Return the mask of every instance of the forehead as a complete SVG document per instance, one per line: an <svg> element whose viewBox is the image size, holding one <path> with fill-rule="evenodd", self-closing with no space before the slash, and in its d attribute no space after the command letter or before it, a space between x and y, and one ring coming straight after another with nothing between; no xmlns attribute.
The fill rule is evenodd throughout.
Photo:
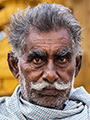
<svg viewBox="0 0 90 120"><path fill-rule="evenodd" d="M51 53L60 49L62 50L63 49L68 48L66 47L72 48L71 36L70 35L69 31L65 28L61 28L60 30L56 31L55 30L48 32L40 32L34 29L30 31L30 32L27 37L25 41L26 47L25 51L28 52L35 49L41 49L47 52L47 53Z"/></svg>

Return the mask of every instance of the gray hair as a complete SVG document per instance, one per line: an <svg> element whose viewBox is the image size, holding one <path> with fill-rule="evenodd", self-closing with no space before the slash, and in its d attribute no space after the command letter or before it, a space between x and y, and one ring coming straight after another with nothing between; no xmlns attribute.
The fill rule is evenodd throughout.
<svg viewBox="0 0 90 120"><path fill-rule="evenodd" d="M69 31L71 35L72 41L73 50L76 55L80 55L82 54L81 41L81 27L77 19L71 14L71 10L70 9L59 4L55 4L43 3L45 4L40 4L37 6L31 9L29 5L26 9L25 9L21 11L17 10L19 11L15 14L12 14L10 21L10 25L7 27L8 31L7 30L9 41L10 45L11 44L13 51L15 55L15 57L19 58L24 53L25 47L25 39L28 34L29 33L31 28L35 28L39 30L40 31L49 32L51 30L58 30L62 27L66 27Z"/></svg>

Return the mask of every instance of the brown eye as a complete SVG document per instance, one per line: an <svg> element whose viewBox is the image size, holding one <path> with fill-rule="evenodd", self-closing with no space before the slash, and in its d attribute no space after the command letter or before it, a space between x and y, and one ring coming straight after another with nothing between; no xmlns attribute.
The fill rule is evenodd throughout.
<svg viewBox="0 0 90 120"><path fill-rule="evenodd" d="M57 60L61 63L64 63L68 60L64 57L61 57Z"/></svg>
<svg viewBox="0 0 90 120"><path fill-rule="evenodd" d="M42 61L42 59L37 57L38 58L35 58L31 61L34 63L41 63Z"/></svg>

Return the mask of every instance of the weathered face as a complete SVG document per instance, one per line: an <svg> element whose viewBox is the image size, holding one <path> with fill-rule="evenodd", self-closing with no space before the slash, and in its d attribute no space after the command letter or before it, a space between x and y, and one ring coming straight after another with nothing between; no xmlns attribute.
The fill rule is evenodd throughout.
<svg viewBox="0 0 90 120"><path fill-rule="evenodd" d="M36 30L35 29L31 31L30 32L26 39L26 45L25 52L21 57L19 63L19 77L21 88L21 92L24 99L30 102L38 105L45 106L51 108L59 109L63 109L65 101L68 99L71 89L72 85L72 81L74 77L74 73L76 68L76 59L72 52L72 44L69 32L64 28L61 28L63 29L57 31L43 32L39 32Z"/></svg>
<svg viewBox="0 0 90 120"><path fill-rule="evenodd" d="M26 47L25 52L22 56L20 60L20 72L21 70L20 77L20 82L22 89L23 98L28 100L29 101L43 106L52 107L62 107L62 104L68 99L71 88L70 84L65 84L71 82L72 82L73 75L75 67L75 59L72 52L72 44L70 38L70 36L67 30L63 28L64 29L62 29L58 31L52 31L48 33L44 32L41 32L41 33L34 30L32 30L26 39ZM52 86L45 84L47 83L51 84L58 83L58 87L60 83L64 84L68 86L64 89L56 89L54 85ZM42 82L46 82L42 87L36 84L37 83L43 84L42 83ZM31 86L31 83L34 83L34 86ZM27 95L27 96L25 95L26 93ZM22 76L23 73L23 78ZM23 80L24 78L24 82Z"/></svg>

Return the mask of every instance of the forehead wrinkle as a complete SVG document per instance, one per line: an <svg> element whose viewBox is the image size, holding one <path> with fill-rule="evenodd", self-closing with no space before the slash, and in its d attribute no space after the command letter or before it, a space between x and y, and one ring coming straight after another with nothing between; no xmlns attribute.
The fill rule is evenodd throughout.
<svg viewBox="0 0 90 120"><path fill-rule="evenodd" d="M43 39L40 39L36 40L38 39L36 39L33 44L31 48L32 49L39 49L40 48L46 51L49 51L61 48L64 47L68 47L66 46L70 47L71 46L72 48L72 44L69 40L71 39L68 40L68 39L61 38L63 39L56 39L58 40L52 39L47 39L49 40L45 39L41 40ZM65 41L67 40L70 42ZM54 49L53 48L54 45Z"/></svg>
<svg viewBox="0 0 90 120"><path fill-rule="evenodd" d="M30 40L30 44L31 43L35 42L33 43L38 46L39 44L40 43L44 45L48 43L49 44L54 44L52 43L59 44L59 42L65 40L69 41L71 39L63 37L61 38L57 38L57 43L55 38L57 37L54 38L53 39L51 38L46 39L48 38L36 38L35 40L35 38L32 40Z"/></svg>
<svg viewBox="0 0 90 120"><path fill-rule="evenodd" d="M61 48L67 46L72 46L70 40L71 40L69 35L66 29L62 29L58 31L51 31L47 33L45 32L38 32L35 30L32 31L28 36L26 40L27 48L26 46L26 51L30 50L31 49L38 49L40 48L44 50L49 54L53 54L54 52L55 51L61 47Z"/></svg>
<svg viewBox="0 0 90 120"><path fill-rule="evenodd" d="M51 40L53 42L54 40L54 43L57 36L58 41L61 40L61 41L65 39L66 40L70 40L71 38L70 34L69 33L63 36L63 33L58 35L57 33L59 32L57 31L43 32L38 31L36 30L32 30L34 31L30 31L32 32L28 35L26 41L29 37L31 43L33 43L34 40L38 46L39 41L42 40L40 41L44 44L45 43L47 38L48 38L48 40L51 44ZM53 40L51 37L50 39L50 33L52 36L52 32L55 32ZM37 36L37 37L34 36L38 35ZM60 29L60 31L61 31L61 30ZM66 31L67 31L67 30L66 29ZM58 44L58 43L57 42L57 44Z"/></svg>

